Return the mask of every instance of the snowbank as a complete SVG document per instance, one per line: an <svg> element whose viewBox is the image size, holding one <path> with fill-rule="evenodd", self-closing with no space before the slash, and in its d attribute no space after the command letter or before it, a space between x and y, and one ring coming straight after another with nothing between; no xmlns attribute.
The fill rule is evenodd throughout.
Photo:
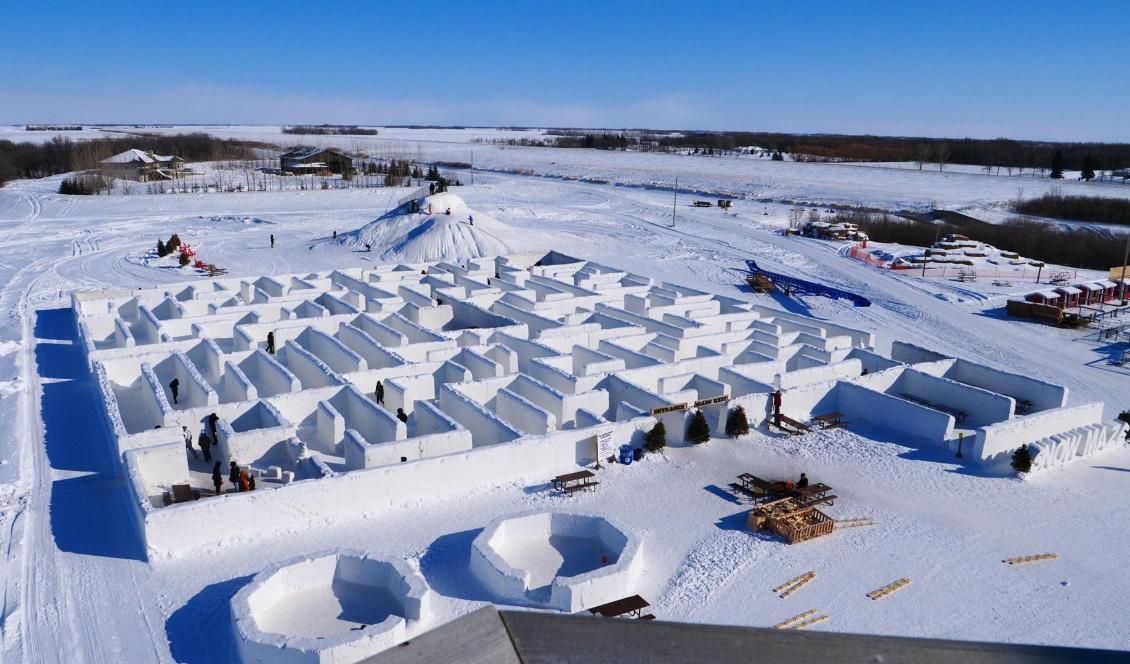
<svg viewBox="0 0 1130 664"><path fill-rule="evenodd" d="M426 262L442 260L458 260L515 253L549 247L552 242L547 236L518 230L484 213L471 209L455 194L445 192L425 197L417 201L419 212L411 212L404 206L395 209L357 230L338 235L337 243L360 250L366 250L367 244L382 261Z"/></svg>

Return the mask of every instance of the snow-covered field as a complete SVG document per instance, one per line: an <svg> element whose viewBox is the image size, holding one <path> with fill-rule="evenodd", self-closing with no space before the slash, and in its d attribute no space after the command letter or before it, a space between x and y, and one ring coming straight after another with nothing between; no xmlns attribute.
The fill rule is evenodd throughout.
<svg viewBox="0 0 1130 664"><path fill-rule="evenodd" d="M946 458L864 429L786 439L757 432L740 441L722 439L603 471L601 489L567 502L538 486L500 485L452 500L427 500L359 522L310 526L310 538L279 537L149 564L125 502L125 491L66 306L73 289L150 287L195 275L146 258L157 238L175 233L234 277L371 265L389 246L362 251L344 235L380 218L406 190L372 189L211 194L69 197L55 194L59 178L11 183L0 191L0 581L3 585L2 661L235 661L227 602L263 566L336 546L414 560L436 593L435 612L445 619L461 615L491 599L466 573L470 542L497 515L544 509L606 515L647 538L647 566L638 589L660 619L768 626L812 608L832 617L816 629L1130 649L1121 603L1130 586L1121 563L1128 546L1130 448L1111 451L1024 482L974 473ZM779 299L782 307L880 334L880 350L898 339L1070 387L1072 404L1104 400L1108 419L1130 405L1130 372L1107 364L1116 347L1088 333L1006 319L1001 311L1010 289L873 269L844 255L844 245L782 235L790 200L904 207L995 205L1015 195L1016 180L977 174L469 144L459 130L383 130L377 141L395 141L428 159L468 161L472 148L477 169L529 171L549 178L480 171L457 195L518 242L546 243L570 254L716 293L770 302L742 287L743 259L861 293L876 304L863 310L823 298ZM792 547L745 530L744 512L724 488L745 470L773 478L807 474L836 488L835 518L870 517L877 523ZM669 186L677 174L681 186L738 195L731 211L692 209L682 197L673 229ZM788 599L778 599L771 588L810 569L818 580ZM864 594L902 576L914 580L909 588L879 603ZM1001 559L1046 551L1060 554L1059 561L1012 567ZM270 129L231 127L208 131L247 138ZM1102 185L1062 183L1064 189L1095 191ZM237 535L241 524L218 522L213 527ZM296 137L351 143L363 137ZM638 186L618 186L565 179L585 178ZM1046 183L1024 179L1030 195ZM1130 189L1101 187L1110 196Z"/></svg>

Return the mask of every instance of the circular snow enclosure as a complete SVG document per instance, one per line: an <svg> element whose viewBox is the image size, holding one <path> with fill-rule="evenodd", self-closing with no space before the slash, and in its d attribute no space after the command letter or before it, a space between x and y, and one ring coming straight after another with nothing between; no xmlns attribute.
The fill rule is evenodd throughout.
<svg viewBox="0 0 1130 664"><path fill-rule="evenodd" d="M232 599L231 610L243 663L290 662L340 664L358 661L404 641L417 632L429 617L430 589L421 575L400 561L392 562L374 559L357 552L328 552L281 562L262 571Z"/></svg>
<svg viewBox="0 0 1130 664"><path fill-rule="evenodd" d="M476 537L472 545L470 560L471 571L480 582L501 599L518 604L532 605L574 612L633 594L641 563L641 541L602 517L561 513L544 512L511 517L495 521Z"/></svg>

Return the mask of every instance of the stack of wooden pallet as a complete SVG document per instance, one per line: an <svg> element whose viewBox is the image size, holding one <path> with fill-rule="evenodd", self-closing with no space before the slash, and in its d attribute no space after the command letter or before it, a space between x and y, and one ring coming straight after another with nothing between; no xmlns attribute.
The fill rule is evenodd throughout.
<svg viewBox="0 0 1130 664"><path fill-rule="evenodd" d="M790 545L832 533L835 521L811 505L793 497L789 497L759 506L750 512L747 523L751 529L768 529L780 534Z"/></svg>

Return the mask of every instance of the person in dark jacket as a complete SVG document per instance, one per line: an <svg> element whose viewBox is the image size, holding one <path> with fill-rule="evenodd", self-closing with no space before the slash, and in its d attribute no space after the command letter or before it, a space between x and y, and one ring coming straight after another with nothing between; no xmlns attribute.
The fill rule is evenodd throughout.
<svg viewBox="0 0 1130 664"><path fill-rule="evenodd" d="M220 495L222 491L222 486L223 478L221 466L221 462L216 460L212 473L212 480L215 487L215 491L216 495Z"/></svg>
<svg viewBox="0 0 1130 664"><path fill-rule="evenodd" d="M212 440L207 435L204 431L201 431L198 441L200 447L203 453L205 462L209 462L212 461L212 456L210 452L210 448L212 444Z"/></svg>
<svg viewBox="0 0 1130 664"><path fill-rule="evenodd" d="M178 403L179 391L179 378L175 378L169 383L169 387L174 401L174 405Z"/></svg>
<svg viewBox="0 0 1130 664"><path fill-rule="evenodd" d="M270 236L270 245L272 249L275 247L275 237L272 233Z"/></svg>
<svg viewBox="0 0 1130 664"><path fill-rule="evenodd" d="M248 480L249 486L249 490L254 491L256 488L256 482L254 474L249 474Z"/></svg>
<svg viewBox="0 0 1130 664"><path fill-rule="evenodd" d="M267 352L271 354L275 354L276 350L275 343L275 336L273 331L269 331L267 337Z"/></svg>
<svg viewBox="0 0 1130 664"><path fill-rule="evenodd" d="M805 473L801 473L800 477L796 485L796 489L801 489L806 488L809 484L809 480Z"/></svg>
<svg viewBox="0 0 1130 664"><path fill-rule="evenodd" d="M207 420L211 439L212 442L218 442L217 423L219 418L217 414L213 412L213 413L209 415Z"/></svg>
<svg viewBox="0 0 1130 664"><path fill-rule="evenodd" d="M397 411L396 416L401 422L407 423L408 419L408 415L403 411L403 408L398 408Z"/></svg>
<svg viewBox="0 0 1130 664"><path fill-rule="evenodd" d="M192 445L192 436L186 426L182 426L183 435L185 440L186 448L187 451L191 451L194 459L199 458L198 454Z"/></svg>
<svg viewBox="0 0 1130 664"><path fill-rule="evenodd" d="M237 463L234 460L230 462L230 469L228 478L237 492L240 488L240 469Z"/></svg>
<svg viewBox="0 0 1130 664"><path fill-rule="evenodd" d="M377 404L384 405L384 387L381 381L379 379L376 384L375 391L375 396Z"/></svg>

